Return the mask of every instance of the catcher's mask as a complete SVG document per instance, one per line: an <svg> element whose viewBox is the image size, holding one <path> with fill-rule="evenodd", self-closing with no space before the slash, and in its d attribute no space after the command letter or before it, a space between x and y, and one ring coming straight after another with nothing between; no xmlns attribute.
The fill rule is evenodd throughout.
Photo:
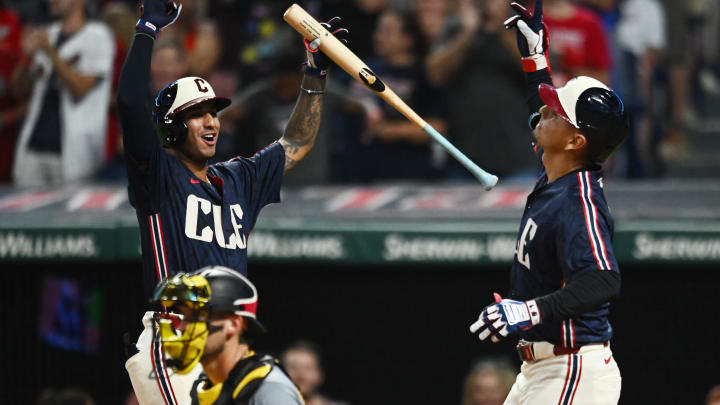
<svg viewBox="0 0 720 405"><path fill-rule="evenodd" d="M161 282L154 292L153 301L158 302L164 306L168 312L155 312L155 321L158 328L157 333L169 358L166 364L180 374L185 374L191 371L199 361L204 351L206 340L210 332L207 322L209 318L209 311L207 307L211 292L209 283L203 276L181 273ZM186 307L186 316L182 314L182 307Z"/></svg>
<svg viewBox="0 0 720 405"><path fill-rule="evenodd" d="M169 357L168 365L181 375L190 372L200 359L203 353L208 335L222 329L207 324L213 313L241 315L246 323L246 327L241 336L247 343L266 332L265 328L256 318L258 297L256 288L247 278L235 271L223 266L209 266L191 273L181 273L160 282L153 296L153 301L166 307L167 313L156 312L156 321L158 325L160 338Z"/></svg>

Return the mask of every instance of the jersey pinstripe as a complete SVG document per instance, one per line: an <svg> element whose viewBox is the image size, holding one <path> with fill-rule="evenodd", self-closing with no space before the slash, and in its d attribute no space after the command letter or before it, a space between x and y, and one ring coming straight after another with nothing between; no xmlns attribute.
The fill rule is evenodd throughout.
<svg viewBox="0 0 720 405"><path fill-rule="evenodd" d="M250 158L239 157L226 162L210 165L207 171L209 184L195 177L191 171L157 144L146 167L129 162L128 166L130 202L135 209L140 227L145 289L146 295L150 295L158 281L181 271L190 271L209 265L224 265L247 275L247 240L261 210L266 204L280 201L280 188L284 167L285 157L283 147L278 143L274 143Z"/></svg>
<svg viewBox="0 0 720 405"><path fill-rule="evenodd" d="M591 271L619 271L612 247L613 221L603 193L602 172L599 166L566 174L549 184L544 168L540 162L536 186L528 197L521 222L511 274L509 298L523 301L546 295L561 288L581 274ZM563 347L576 347L586 343L610 341L612 328L607 318L609 311L609 303L605 303L595 310L570 319L545 322L519 334L521 338L531 341L547 341ZM541 162L542 152L539 148L538 153Z"/></svg>

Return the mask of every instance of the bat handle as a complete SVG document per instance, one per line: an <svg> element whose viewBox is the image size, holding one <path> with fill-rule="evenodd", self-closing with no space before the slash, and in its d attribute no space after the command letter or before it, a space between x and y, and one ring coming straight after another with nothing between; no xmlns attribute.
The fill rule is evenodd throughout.
<svg viewBox="0 0 720 405"><path fill-rule="evenodd" d="M435 140L459 162L478 179L483 187L487 190L492 189L497 183L498 177L487 172L482 169L459 150L437 131L433 127L426 123L423 130Z"/></svg>

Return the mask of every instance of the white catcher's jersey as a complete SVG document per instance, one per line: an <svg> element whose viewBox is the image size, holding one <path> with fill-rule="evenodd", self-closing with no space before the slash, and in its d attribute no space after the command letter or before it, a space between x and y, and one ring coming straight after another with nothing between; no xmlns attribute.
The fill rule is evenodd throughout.
<svg viewBox="0 0 720 405"><path fill-rule="evenodd" d="M175 373L165 365L163 349L161 343L153 341L152 311L147 311L143 317L142 321L144 328L136 344L138 352L127 360L125 366L129 374L139 405L191 405L190 392L194 382L199 376L202 371L202 367L199 361L191 372L183 375Z"/></svg>

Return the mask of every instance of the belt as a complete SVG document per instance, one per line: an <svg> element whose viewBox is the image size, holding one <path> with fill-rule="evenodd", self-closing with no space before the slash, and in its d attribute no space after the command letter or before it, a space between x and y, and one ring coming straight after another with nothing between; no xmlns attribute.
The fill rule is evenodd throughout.
<svg viewBox="0 0 720 405"><path fill-rule="evenodd" d="M522 361L532 362L541 360L560 355L575 354L581 352L584 348L588 348L601 345L605 347L609 346L609 342L590 343L577 347L564 347L552 345L551 343L542 341L540 342L531 342L523 340L520 340L517 346L518 355Z"/></svg>

